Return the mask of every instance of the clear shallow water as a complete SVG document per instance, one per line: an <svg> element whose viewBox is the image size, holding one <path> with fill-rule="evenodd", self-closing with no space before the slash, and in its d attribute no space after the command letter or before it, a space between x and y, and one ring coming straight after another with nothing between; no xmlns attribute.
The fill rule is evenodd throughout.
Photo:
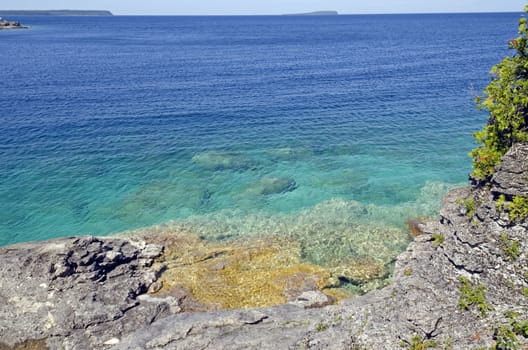
<svg viewBox="0 0 528 350"><path fill-rule="evenodd" d="M487 71L506 54L507 40L515 36L518 14L470 14L466 15L405 15L381 16L292 17L26 17L19 20L33 27L29 30L0 32L0 50L2 57L0 103L0 245L77 234L109 234L155 225L153 229L176 228L208 237L220 238L244 235L287 234L305 242L305 255L312 261L324 263L339 255L374 256L385 244L391 252L379 257L383 262L403 248L407 240L403 225L408 217L435 215L441 195L451 187L465 182L471 166L467 154L473 146L472 135L487 119L473 105L473 97L488 81Z"/></svg>

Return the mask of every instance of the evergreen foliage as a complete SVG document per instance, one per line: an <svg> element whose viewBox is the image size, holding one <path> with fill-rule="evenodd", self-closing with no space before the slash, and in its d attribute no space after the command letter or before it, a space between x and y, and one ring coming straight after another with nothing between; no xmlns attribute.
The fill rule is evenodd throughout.
<svg viewBox="0 0 528 350"><path fill-rule="evenodd" d="M512 56L508 56L501 62L493 67L491 71L493 78L489 85L484 89L483 96L477 98L477 104L480 109L486 109L489 113L489 119L483 129L475 133L475 138L481 145L469 154L473 159L473 170L472 177L477 180L486 180L490 178L496 165L500 163L501 158L515 142L528 142L528 31L526 18L521 18L519 22L519 36L509 42L509 48L516 51ZM524 10L528 12L528 5Z"/></svg>

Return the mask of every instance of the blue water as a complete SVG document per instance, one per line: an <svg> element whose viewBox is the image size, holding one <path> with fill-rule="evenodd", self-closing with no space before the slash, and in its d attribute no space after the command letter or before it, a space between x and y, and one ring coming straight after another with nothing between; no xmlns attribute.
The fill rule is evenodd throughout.
<svg viewBox="0 0 528 350"><path fill-rule="evenodd" d="M406 243L405 219L436 214L442 195L450 188L464 183L470 170L469 150L474 146L471 134L485 122L487 116L474 108L473 97L489 82L488 69L507 54L507 41L516 35L517 13L498 14L345 16L327 17L18 17L32 29L0 32L1 71L0 112L0 245L78 234L110 234L146 227L178 229L214 238L258 234L287 234L313 241L316 234L333 235L333 248L368 256L368 247L358 253L353 238L364 232L378 232L374 239L387 240L386 232L399 232L398 250ZM345 236L353 240L348 244L342 243Z"/></svg>

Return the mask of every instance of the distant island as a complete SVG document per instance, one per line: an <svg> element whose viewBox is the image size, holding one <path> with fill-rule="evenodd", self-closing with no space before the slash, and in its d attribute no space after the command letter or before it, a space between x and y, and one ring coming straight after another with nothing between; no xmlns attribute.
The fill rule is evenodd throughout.
<svg viewBox="0 0 528 350"><path fill-rule="evenodd" d="M291 14L287 14L285 15L292 16L329 16L338 15L338 12L336 11L313 11L315 12L301 13Z"/></svg>
<svg viewBox="0 0 528 350"><path fill-rule="evenodd" d="M0 10L0 16L114 16L110 11L102 10Z"/></svg>

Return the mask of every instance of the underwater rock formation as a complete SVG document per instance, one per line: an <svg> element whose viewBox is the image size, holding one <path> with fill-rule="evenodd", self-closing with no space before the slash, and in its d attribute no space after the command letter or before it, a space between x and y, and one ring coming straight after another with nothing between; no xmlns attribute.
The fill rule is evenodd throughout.
<svg viewBox="0 0 528 350"><path fill-rule="evenodd" d="M252 194L259 195L267 195L284 193L294 191L297 187L295 180L285 177L263 177L253 186L248 189L247 192Z"/></svg>
<svg viewBox="0 0 528 350"><path fill-rule="evenodd" d="M150 242L163 242L166 250L164 261L166 268L159 280L163 286L156 295L163 296L181 293L182 288L188 290L188 297L193 299L193 306L185 311L214 310L232 308L272 306L295 300L304 292L315 291L322 291L332 297L332 300L345 297L345 293L334 289L337 279L325 268L302 261L300 244L292 240L278 237L268 237L264 239L247 239L225 242L207 242L191 235L166 234L153 236L147 235L142 238Z"/></svg>
<svg viewBox="0 0 528 350"><path fill-rule="evenodd" d="M234 153L210 152L205 152L196 154L192 157L192 161L197 164L204 166L206 168L213 170L246 170L255 167L251 159L245 157L241 155Z"/></svg>
<svg viewBox="0 0 528 350"><path fill-rule="evenodd" d="M308 149L302 148L281 147L283 148L279 148L271 149L268 153L269 156L276 160L286 161L290 161L295 160L312 155L314 153Z"/></svg>

